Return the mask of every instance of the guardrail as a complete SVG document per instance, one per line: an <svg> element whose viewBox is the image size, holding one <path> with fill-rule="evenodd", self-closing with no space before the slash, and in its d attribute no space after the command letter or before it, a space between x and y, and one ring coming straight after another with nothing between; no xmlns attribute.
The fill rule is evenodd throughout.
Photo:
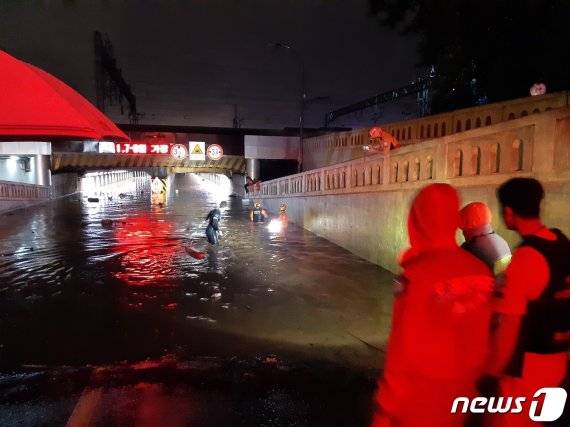
<svg viewBox="0 0 570 427"><path fill-rule="evenodd" d="M490 104L399 122L380 125L384 130L397 138L402 145L407 145L466 132L474 129L478 129L562 108L569 106L570 91L564 91L545 95L522 98L499 103ZM313 168L328 166L336 160L351 160L358 155L358 150L364 145L369 143L368 128L351 131L334 133L305 139L303 144L304 160L304 165Z"/></svg>
<svg viewBox="0 0 570 427"><path fill-rule="evenodd" d="M21 183L17 183L4 181L0 181L0 200L50 200L50 186L43 186Z"/></svg>
<svg viewBox="0 0 570 427"><path fill-rule="evenodd" d="M422 185L429 181L447 182L462 185L474 185L474 178L483 184L494 180L482 178L536 172L554 179L562 174L565 180L570 170L570 150L564 142L564 135L570 124L570 107L508 121L492 126L408 145L384 154L369 155L363 150L360 158L262 183L260 190L254 192L252 197L287 196L291 197L398 190Z"/></svg>

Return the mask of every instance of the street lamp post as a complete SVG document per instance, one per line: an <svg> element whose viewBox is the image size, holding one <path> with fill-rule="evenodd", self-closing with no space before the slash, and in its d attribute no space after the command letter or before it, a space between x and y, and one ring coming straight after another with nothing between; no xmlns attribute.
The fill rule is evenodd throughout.
<svg viewBox="0 0 570 427"><path fill-rule="evenodd" d="M304 119L304 115L305 105L308 103L306 99L305 80L305 68L304 61L302 57L298 51L291 46L281 43L274 43L268 43L272 46L276 48L280 48L289 50L298 60L301 67L301 91L300 104L299 127L299 142L298 165L298 173L300 173L302 169L303 157L303 137Z"/></svg>
<svg viewBox="0 0 570 427"><path fill-rule="evenodd" d="M301 68L301 91L300 104L299 127L299 142L298 165L298 172L299 174L302 170L303 159L304 125L305 107L309 104L316 101L327 100L330 96L320 96L309 99L307 98L305 76L305 66L303 58L300 53L289 45L281 43L271 43L268 45L275 47L289 50L298 60Z"/></svg>

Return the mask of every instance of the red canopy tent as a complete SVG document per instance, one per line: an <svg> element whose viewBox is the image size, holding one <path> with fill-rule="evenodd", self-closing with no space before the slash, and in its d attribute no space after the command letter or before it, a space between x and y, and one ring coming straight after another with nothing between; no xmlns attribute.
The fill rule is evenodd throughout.
<svg viewBox="0 0 570 427"><path fill-rule="evenodd" d="M48 73L32 65L19 60L0 50L0 136L3 140L7 137L66 137L80 139L89 139L123 141L129 141L128 137L110 120L93 105L78 93L60 80Z"/></svg>

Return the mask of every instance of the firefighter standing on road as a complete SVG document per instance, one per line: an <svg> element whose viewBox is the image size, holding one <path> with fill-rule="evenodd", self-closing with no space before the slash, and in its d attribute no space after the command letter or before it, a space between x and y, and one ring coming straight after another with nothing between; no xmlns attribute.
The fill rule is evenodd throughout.
<svg viewBox="0 0 570 427"><path fill-rule="evenodd" d="M459 222L459 199L456 189L446 184L432 184L421 190L412 203L408 219L408 231L411 247L402 258L403 273L396 289L391 330L384 373L377 396L378 409L373 418L373 427L459 427L464 425L466 414L451 414L452 401L459 396L474 397L476 381L481 376L488 350L489 328L491 313L492 273L483 262L457 245L455 235Z"/></svg>

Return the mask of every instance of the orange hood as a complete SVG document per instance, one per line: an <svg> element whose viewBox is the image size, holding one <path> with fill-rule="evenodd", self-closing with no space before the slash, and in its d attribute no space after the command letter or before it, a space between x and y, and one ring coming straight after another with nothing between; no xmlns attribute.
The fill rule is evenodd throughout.
<svg viewBox="0 0 570 427"><path fill-rule="evenodd" d="M447 184L430 184L420 191L412 203L408 218L408 233L411 247L404 256L402 262L412 257L431 250L457 247L455 236L456 231L459 225L459 197L457 191L451 186Z"/></svg>

